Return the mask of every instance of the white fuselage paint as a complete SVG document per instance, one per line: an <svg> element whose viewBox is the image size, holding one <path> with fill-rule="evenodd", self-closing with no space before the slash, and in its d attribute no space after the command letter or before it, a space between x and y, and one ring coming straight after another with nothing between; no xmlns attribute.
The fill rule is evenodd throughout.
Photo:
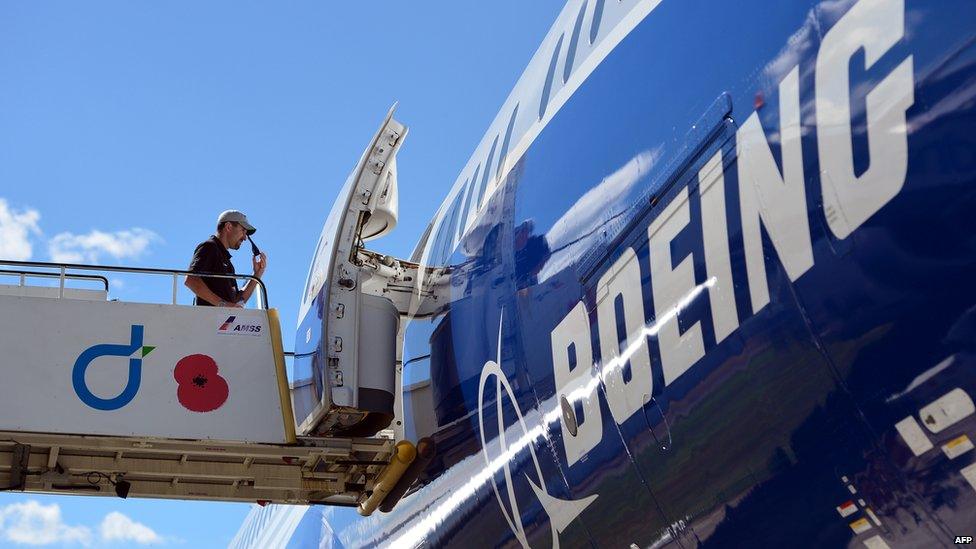
<svg viewBox="0 0 976 549"><path fill-rule="evenodd" d="M646 324L638 258L629 246L601 278L597 288L597 318L602 364L592 364L591 327L581 300L552 332L552 347L557 396L565 396L572 405L581 404L584 416L574 437L562 419L562 438L569 466L577 462L599 443L603 428L597 388L602 380L612 417L619 425L640 410L654 392L648 336L657 336L665 387L676 381L706 354L699 320L681 331L677 321L683 309L707 289L716 343L720 343L740 326L731 270L722 154L720 150L700 169L698 190L702 212L701 235L708 280L696 285L691 253L674 266L670 245L676 236L690 226L689 189L683 189L655 216L648 229L650 287L656 321ZM846 238L900 192L907 174L906 110L914 103L912 55L904 60L866 95L870 168L859 176L855 175L851 124L849 66L852 56L863 47L868 68L904 37L904 0L861 0L826 34L816 62L815 97L820 179L827 225L836 238ZM801 143L800 74L796 66L779 82L779 138L782 170L778 167L757 113L750 115L736 133L739 207L742 223L743 252L752 315L762 310L770 301L762 234L764 229L789 280L793 282L814 266ZM622 298L626 345L618 335L616 301ZM570 347L575 351L576 365L570 368ZM629 360L631 377L625 381L623 371Z"/></svg>

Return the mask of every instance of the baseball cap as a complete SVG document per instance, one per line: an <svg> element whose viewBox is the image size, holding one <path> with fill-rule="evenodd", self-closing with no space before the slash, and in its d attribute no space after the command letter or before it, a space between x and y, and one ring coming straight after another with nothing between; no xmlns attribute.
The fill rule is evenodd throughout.
<svg viewBox="0 0 976 549"><path fill-rule="evenodd" d="M245 214L236 210L227 210L220 214L217 221L218 225L224 222L234 222L238 223L244 227L247 234L251 235L256 232L256 228L249 223Z"/></svg>

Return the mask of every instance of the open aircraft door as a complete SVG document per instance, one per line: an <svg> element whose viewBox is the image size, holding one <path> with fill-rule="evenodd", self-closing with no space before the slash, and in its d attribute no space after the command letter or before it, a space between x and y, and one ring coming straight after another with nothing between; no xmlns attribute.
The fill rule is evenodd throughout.
<svg viewBox="0 0 976 549"><path fill-rule="evenodd" d="M389 426L395 415L396 374L399 351L398 334L401 315L405 315L416 289L416 264L368 251L363 246L364 241L384 235L394 228L397 218L397 181L395 156L407 133L407 128L395 120L391 109L340 192L325 223L313 257L301 304L296 339L292 389L299 434L306 435L370 436Z"/></svg>

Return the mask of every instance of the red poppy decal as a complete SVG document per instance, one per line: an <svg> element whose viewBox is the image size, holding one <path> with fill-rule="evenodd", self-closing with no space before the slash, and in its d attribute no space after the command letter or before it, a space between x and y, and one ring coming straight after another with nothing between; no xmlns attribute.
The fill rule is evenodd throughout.
<svg viewBox="0 0 976 549"><path fill-rule="evenodd" d="M196 412L209 412L217 409L225 403L229 394L229 387L225 379L218 375L218 367L215 361L209 356L201 354L194 354L182 358L176 365L174 372L174 377L178 384L177 395L180 403L189 410Z"/></svg>

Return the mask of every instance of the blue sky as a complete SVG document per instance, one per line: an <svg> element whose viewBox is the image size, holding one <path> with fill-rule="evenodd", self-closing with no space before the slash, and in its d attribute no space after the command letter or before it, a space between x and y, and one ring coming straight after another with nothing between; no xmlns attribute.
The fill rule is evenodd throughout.
<svg viewBox="0 0 976 549"><path fill-rule="evenodd" d="M232 207L244 211L258 229L255 240L270 257L265 278L272 305L281 311L286 348L290 348L300 293L317 235L339 188L393 101L399 101L398 117L411 131L399 155L400 224L392 234L371 244L377 250L406 257L561 8L562 2L500 0L492 2L391 3L258 2L5 2L0 5L0 257L185 269L194 246L212 232L218 212ZM249 510L249 505L24 495L0 493L0 545L40 541L55 546L153 543L164 546L226 546ZM113 276L111 296L124 300L161 301L168 299L169 281ZM239 272L250 270L249 254L243 248L234 259Z"/></svg>

